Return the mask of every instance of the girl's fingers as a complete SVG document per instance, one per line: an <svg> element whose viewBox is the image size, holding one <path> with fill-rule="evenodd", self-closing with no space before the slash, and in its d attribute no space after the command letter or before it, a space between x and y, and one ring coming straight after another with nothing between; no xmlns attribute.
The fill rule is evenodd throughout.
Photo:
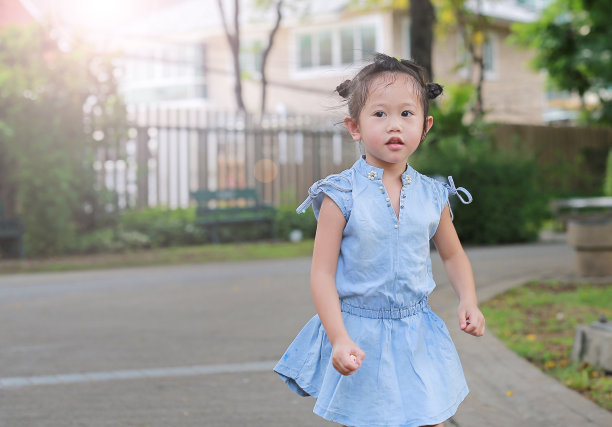
<svg viewBox="0 0 612 427"><path fill-rule="evenodd" d="M365 354L355 343L351 343L347 346L340 345L335 348L332 353L332 364L339 373L343 375L350 375L356 371L360 366L365 357Z"/></svg>
<svg viewBox="0 0 612 427"><path fill-rule="evenodd" d="M469 321L466 318L466 313L462 311L458 313L460 329L465 330L468 325Z"/></svg>
<svg viewBox="0 0 612 427"><path fill-rule="evenodd" d="M483 336L485 327L484 322L484 318L482 321L478 322L474 322L474 323L470 322L466 328L463 330L467 333L477 336Z"/></svg>

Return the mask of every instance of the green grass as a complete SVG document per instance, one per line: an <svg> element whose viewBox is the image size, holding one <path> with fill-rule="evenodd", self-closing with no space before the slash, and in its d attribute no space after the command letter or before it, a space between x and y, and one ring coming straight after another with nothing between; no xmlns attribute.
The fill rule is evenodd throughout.
<svg viewBox="0 0 612 427"><path fill-rule="evenodd" d="M482 309L490 328L509 348L570 388L574 389L604 408L612 411L612 376L599 368L583 363L571 362L571 354L576 326L592 323L603 313L608 319L612 319L612 283L601 284L544 282L533 282L526 285L509 291L483 304Z"/></svg>
<svg viewBox="0 0 612 427"><path fill-rule="evenodd" d="M74 270L103 269L155 265L169 265L199 263L245 261L252 260L292 258L312 255L313 240L305 240L299 243L279 242L259 242L177 247L108 254L70 256L28 260L0 260L0 274L39 272L54 272Z"/></svg>

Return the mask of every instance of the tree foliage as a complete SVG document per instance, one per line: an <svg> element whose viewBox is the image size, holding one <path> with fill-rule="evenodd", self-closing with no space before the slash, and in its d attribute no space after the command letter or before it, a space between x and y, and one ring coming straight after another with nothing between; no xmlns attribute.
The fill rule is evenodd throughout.
<svg viewBox="0 0 612 427"><path fill-rule="evenodd" d="M558 89L576 92L583 98L587 92L595 94L599 99L600 107L590 114L590 119L597 122L612 124L612 96L611 92L612 82L612 27L609 22L612 15L612 3L608 0L555 0L543 11L539 20L531 23L518 23L513 26L514 40L520 44L534 49L536 54L532 64L538 69L547 71L550 83Z"/></svg>
<svg viewBox="0 0 612 427"><path fill-rule="evenodd" d="M484 61L484 54L483 49L486 30L489 25L488 19L481 12L481 5L478 1L474 10L468 6L468 0L434 0L440 16L437 30L443 34L453 31L458 31L461 36L462 45L466 53L464 62L457 64L457 67L468 67L468 78L475 82L475 101L471 110L475 117L482 117L485 113L483 105Z"/></svg>
<svg viewBox="0 0 612 427"><path fill-rule="evenodd" d="M89 217L93 215L99 205L95 189L95 177L93 169L94 142L91 136L97 131L99 147L103 145L108 133L124 131L125 108L116 93L116 85L110 61L95 54L83 44L75 40L61 50L52 30L43 26L35 25L27 27L9 27L0 30L0 196L9 215L19 217L26 225L25 245L28 255L48 255L59 252L66 248Z"/></svg>

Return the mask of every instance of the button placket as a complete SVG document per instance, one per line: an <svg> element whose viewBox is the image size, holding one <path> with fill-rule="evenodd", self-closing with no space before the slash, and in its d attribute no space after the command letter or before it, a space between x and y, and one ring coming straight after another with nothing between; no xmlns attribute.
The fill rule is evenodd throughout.
<svg viewBox="0 0 612 427"><path fill-rule="evenodd" d="M402 182L403 182L400 199L400 213L398 222L402 217L402 213L405 207L406 200L407 196L406 192L408 187L408 185L412 184L412 178L406 173L402 178ZM396 228L398 228L397 225Z"/></svg>
<svg viewBox="0 0 612 427"><path fill-rule="evenodd" d="M398 223L399 219L398 219L397 215L393 209L391 202L391 200L383 185L379 185L379 189L384 196L387 207L391 214L394 220L394 227L396 230L399 226Z"/></svg>

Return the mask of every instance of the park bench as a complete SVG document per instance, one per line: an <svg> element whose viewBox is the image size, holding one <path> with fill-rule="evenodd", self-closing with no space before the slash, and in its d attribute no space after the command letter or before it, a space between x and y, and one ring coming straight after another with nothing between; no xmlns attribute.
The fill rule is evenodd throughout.
<svg viewBox="0 0 612 427"><path fill-rule="evenodd" d="M22 239L24 232L24 227L20 220L12 219L5 219L2 202L0 202L0 253L4 253L9 257L23 257L23 250Z"/></svg>
<svg viewBox="0 0 612 427"><path fill-rule="evenodd" d="M274 238L275 208L261 201L256 188L246 188L242 189L229 189L213 191L203 190L198 190L191 193L197 204L196 215L196 223L207 230L211 239L215 244L220 242L218 230L220 226L249 223L257 224L262 223L267 226L270 236Z"/></svg>

